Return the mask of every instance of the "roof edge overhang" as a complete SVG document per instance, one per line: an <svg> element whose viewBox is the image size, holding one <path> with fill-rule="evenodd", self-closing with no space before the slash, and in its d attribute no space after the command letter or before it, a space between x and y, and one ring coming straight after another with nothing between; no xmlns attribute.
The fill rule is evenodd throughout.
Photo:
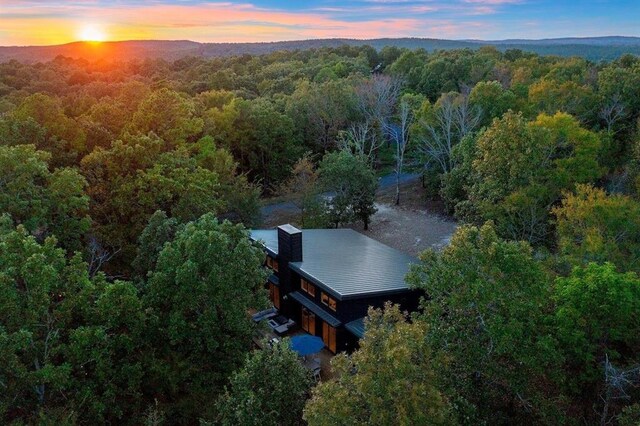
<svg viewBox="0 0 640 426"><path fill-rule="evenodd" d="M343 295L339 293L332 288L306 272L297 263L289 263L289 268L300 275L304 278L312 282L312 283L340 301L345 300Z"/></svg>
<svg viewBox="0 0 640 426"><path fill-rule="evenodd" d="M294 291L288 294L295 300L306 308L310 310L321 319L326 322L333 327L338 327L342 325L342 322L337 318L327 312L321 307L298 291Z"/></svg>
<svg viewBox="0 0 640 426"><path fill-rule="evenodd" d="M265 244L264 240L258 239L250 235L249 238L252 241L258 244L264 249L268 252L267 253L274 257L278 257L278 253L270 248Z"/></svg>
<svg viewBox="0 0 640 426"><path fill-rule="evenodd" d="M349 322L345 324L345 329L359 339L363 339L365 332L364 317L354 320Z"/></svg>
<svg viewBox="0 0 640 426"><path fill-rule="evenodd" d="M356 293L343 294L338 292L332 288L303 270L297 262L293 263L289 263L289 266L292 270L333 296L337 298L337 300L342 301L373 297L377 297L395 295L414 291L408 287L401 287L394 289Z"/></svg>
<svg viewBox="0 0 640 426"><path fill-rule="evenodd" d="M367 292L359 293L355 293L343 295L341 300L349 300L365 298L369 298L396 295L405 293L409 293L413 290L405 286L405 288L392 289L388 290Z"/></svg>

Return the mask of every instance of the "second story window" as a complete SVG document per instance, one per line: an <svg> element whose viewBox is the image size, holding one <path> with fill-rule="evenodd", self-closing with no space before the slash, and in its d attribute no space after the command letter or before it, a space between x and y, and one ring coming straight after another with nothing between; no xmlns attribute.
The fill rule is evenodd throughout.
<svg viewBox="0 0 640 426"><path fill-rule="evenodd" d="M305 292L311 296L315 297L316 291L316 290L315 286L303 278L301 278L301 290Z"/></svg>
<svg viewBox="0 0 640 426"><path fill-rule="evenodd" d="M327 294L323 292L322 291L321 297L321 301L324 305L328 306L331 310L336 311L337 307L337 303L335 299L331 297Z"/></svg>

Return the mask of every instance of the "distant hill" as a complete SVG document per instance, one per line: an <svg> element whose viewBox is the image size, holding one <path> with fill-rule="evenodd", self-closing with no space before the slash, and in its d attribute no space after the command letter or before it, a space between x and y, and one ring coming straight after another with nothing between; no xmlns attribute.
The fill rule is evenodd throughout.
<svg viewBox="0 0 640 426"><path fill-rule="evenodd" d="M485 45L491 45L503 51L509 49L519 49L544 55L579 56L595 61L615 59L626 53L640 55L640 37L630 37L612 36L606 37L543 39L539 40L526 40L522 39L485 41L481 40L449 40L418 38L387 38L366 40L344 39L323 39L261 43L201 43L189 41L167 41L155 40L110 42L100 43L78 42L52 46L22 46L0 47L0 62L15 60L23 62L44 62L49 61L60 55L73 58L83 58L90 61L156 58L175 60L189 56L197 56L209 58L247 54L258 55L283 50L299 50L311 48L370 45L378 50L388 45L413 49L422 48L428 51L443 49L478 48Z"/></svg>

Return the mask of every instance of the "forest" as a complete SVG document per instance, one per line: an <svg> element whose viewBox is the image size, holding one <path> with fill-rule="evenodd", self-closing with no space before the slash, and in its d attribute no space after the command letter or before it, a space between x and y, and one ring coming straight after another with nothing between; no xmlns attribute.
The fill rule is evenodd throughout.
<svg viewBox="0 0 640 426"><path fill-rule="evenodd" d="M345 46L208 59L200 57L93 62L60 56L47 63L0 62L0 424L436 425L590 424L630 426L640 423L640 57L628 54L606 63L575 57L543 56L514 49L483 48L433 51L393 47ZM254 325L247 311L266 307L264 252L248 239L248 230L261 224L260 206L274 196L291 198L304 212L298 227L338 227L357 221L366 229L373 214L377 177L388 172L397 176L407 170L421 174L427 197L440 201L460 225L447 248L425 251L405 280L423 294L418 312L409 314L392 305L370 312L358 351L333 358L334 378L315 384L286 344L253 351Z"/></svg>
<svg viewBox="0 0 640 426"><path fill-rule="evenodd" d="M0 62L15 60L27 63L33 63L49 61L60 55L72 58L81 58L91 61L112 60L125 61L144 58L173 61L189 56L206 58L227 57L247 55L263 55L281 51L294 51L325 48L356 47L370 46L378 50L390 48L423 49L427 51L462 49L478 49L484 46L492 46L503 52L510 49L517 49L542 55L579 56L592 61L614 60L625 54L640 55L640 37L605 36L601 37L558 38L538 40L500 40L496 41L474 40L455 40L424 38L405 38L351 39L340 38L246 43L201 43L184 40L137 40L96 43L83 41L51 46L0 46Z"/></svg>

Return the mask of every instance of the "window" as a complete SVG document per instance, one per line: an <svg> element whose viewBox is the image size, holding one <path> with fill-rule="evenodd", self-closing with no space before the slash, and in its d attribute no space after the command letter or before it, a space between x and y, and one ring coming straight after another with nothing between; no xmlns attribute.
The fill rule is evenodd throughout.
<svg viewBox="0 0 640 426"><path fill-rule="evenodd" d="M301 290L305 292L311 296L315 297L316 293L316 289L315 286L303 278L301 278Z"/></svg>
<svg viewBox="0 0 640 426"><path fill-rule="evenodd" d="M272 283L270 283L269 286L269 297L273 304L276 309L280 309L280 295L279 288Z"/></svg>
<svg viewBox="0 0 640 426"><path fill-rule="evenodd" d="M337 304L335 299L331 298L329 298L329 308L334 311L336 311L337 308Z"/></svg>
<svg viewBox="0 0 640 426"><path fill-rule="evenodd" d="M337 307L337 303L336 300L331 297L327 294L323 292L322 291L321 297L321 301L324 305L328 306L331 310L336 311Z"/></svg>
<svg viewBox="0 0 640 426"><path fill-rule="evenodd" d="M329 325L325 322L323 322L323 341L327 347L331 352L336 353L336 328Z"/></svg>
<svg viewBox="0 0 640 426"><path fill-rule="evenodd" d="M313 335L317 334L316 333L316 319L315 314L303 307L302 310L302 326L303 330Z"/></svg>

